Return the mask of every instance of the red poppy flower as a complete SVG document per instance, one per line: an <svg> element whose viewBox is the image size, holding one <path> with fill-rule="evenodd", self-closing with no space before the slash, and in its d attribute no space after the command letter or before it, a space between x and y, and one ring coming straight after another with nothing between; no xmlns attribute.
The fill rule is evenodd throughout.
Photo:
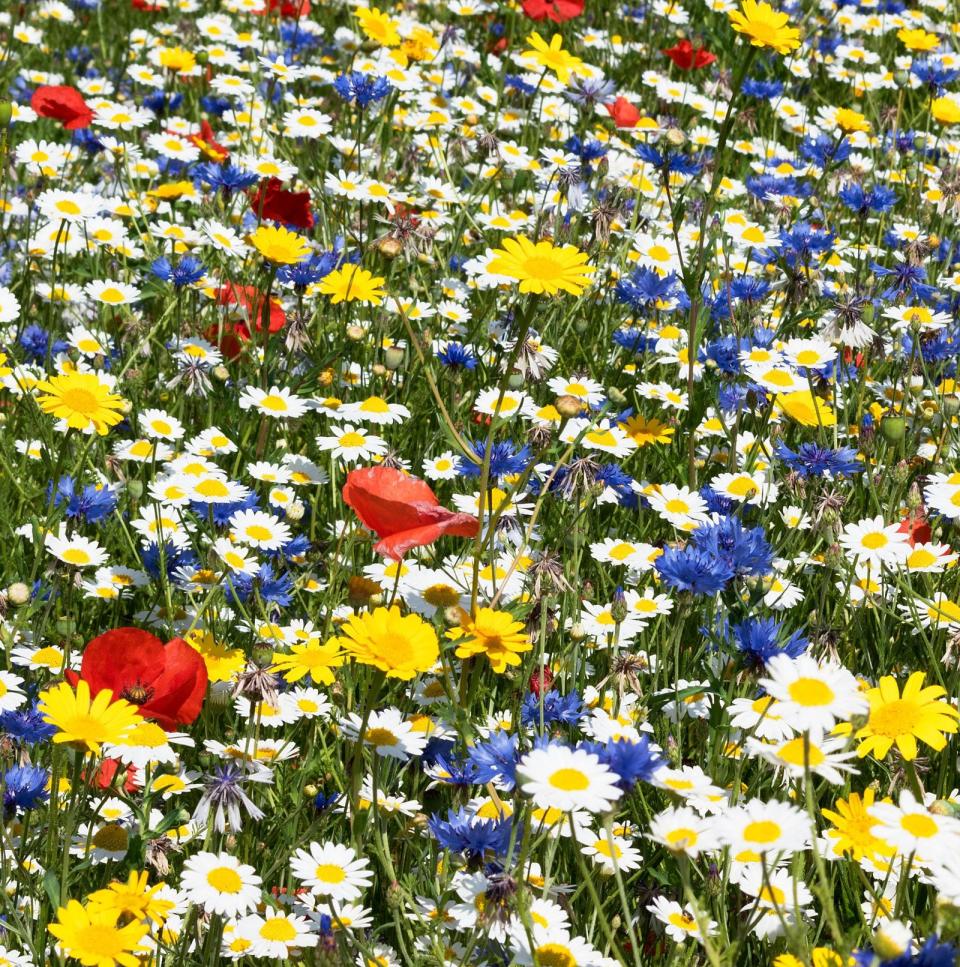
<svg viewBox="0 0 960 967"><path fill-rule="evenodd" d="M74 671L65 674L72 686L81 678L87 682L93 695L108 688L116 698L122 698L138 706L141 715L154 720L166 729L173 729L178 725L191 723L197 718L203 702L208 680L205 662L198 652L180 638L174 638L166 644L150 633L136 628L126 627L109 631L91 640L84 649L79 677Z"/></svg>
<svg viewBox="0 0 960 967"><path fill-rule="evenodd" d="M919 543L929 543L932 539L932 531L922 509L903 518L898 528L898 532L908 535L908 542L912 547Z"/></svg>
<svg viewBox="0 0 960 967"><path fill-rule="evenodd" d="M310 0L278 0L268 0L268 6L261 12L264 14L275 11L279 7L282 18L291 19L297 19L308 16L311 10L311 4Z"/></svg>
<svg viewBox="0 0 960 967"><path fill-rule="evenodd" d="M398 560L410 549L430 544L445 534L464 537L476 537L480 523L473 515L453 512L441 506L429 485L424 481L410 476L395 468L377 466L350 471L342 491L344 501L354 510L361 522L381 538L374 548L376 552Z"/></svg>
<svg viewBox="0 0 960 967"><path fill-rule="evenodd" d="M89 127L94 115L79 91L71 86L61 85L43 85L36 89L31 98L31 107L40 116L60 121L65 129L70 130L80 129Z"/></svg>
<svg viewBox="0 0 960 967"><path fill-rule="evenodd" d="M662 53L669 57L677 67L685 71L697 69L707 66L716 60L716 55L703 48L694 48L690 40L685 39L671 48L662 50Z"/></svg>
<svg viewBox="0 0 960 967"><path fill-rule="evenodd" d="M605 105L606 108L618 128L632 128L636 126L641 117L639 110L635 107L624 97L617 97L615 101Z"/></svg>
<svg viewBox="0 0 960 967"><path fill-rule="evenodd" d="M250 201L252 211L263 219L282 223L286 225L302 229L311 229L314 224L314 217L311 208L311 197L309 191L297 192L282 188L282 182L276 178L270 178L259 186L256 193L251 193Z"/></svg>
<svg viewBox="0 0 960 967"><path fill-rule="evenodd" d="M264 294L252 286L244 286L234 283L230 283L217 289L217 303L222 306L238 305L243 311L243 318L233 326L233 330L242 340L250 340L252 330L262 331L262 323ZM272 296L270 301L268 329L271 333L280 331L286 323L286 317L281 302Z"/></svg>
<svg viewBox="0 0 960 967"><path fill-rule="evenodd" d="M120 761L113 758L103 758L100 763L98 769L92 777L90 784L102 790L113 789L114 782L121 767ZM123 790L131 795L140 791L140 787L137 781L137 767L131 764L124 768ZM86 782L86 776L84 772L84 779Z"/></svg>
<svg viewBox="0 0 960 967"><path fill-rule="evenodd" d="M557 23L561 23L581 15L584 8L584 0L523 0L522 9L527 16L536 21L547 19Z"/></svg>

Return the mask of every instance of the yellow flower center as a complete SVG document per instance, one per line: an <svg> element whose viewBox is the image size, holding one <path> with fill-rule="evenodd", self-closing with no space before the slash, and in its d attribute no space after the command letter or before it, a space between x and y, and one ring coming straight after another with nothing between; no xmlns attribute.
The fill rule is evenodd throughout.
<svg viewBox="0 0 960 967"><path fill-rule="evenodd" d="M589 779L581 770L573 768L562 768L552 773L549 780L550 784L555 788L565 791L580 791L589 788Z"/></svg>
<svg viewBox="0 0 960 967"><path fill-rule="evenodd" d="M243 884L242 879L234 868L220 866L210 870L207 876L207 882L214 889L220 893L235 894L241 891Z"/></svg>

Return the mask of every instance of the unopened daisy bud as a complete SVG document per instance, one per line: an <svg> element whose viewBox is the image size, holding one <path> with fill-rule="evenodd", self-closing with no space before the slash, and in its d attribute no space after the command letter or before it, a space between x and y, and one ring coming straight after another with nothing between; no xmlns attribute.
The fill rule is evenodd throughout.
<svg viewBox="0 0 960 967"><path fill-rule="evenodd" d="M30 600L31 594L29 586L22 582L16 582L7 587L6 594L8 603L15 606L26 604Z"/></svg>
<svg viewBox="0 0 960 967"><path fill-rule="evenodd" d="M326 368L318 375L318 384L323 387L331 386L335 378L335 374L334 370L330 368Z"/></svg>
<svg viewBox="0 0 960 967"><path fill-rule="evenodd" d="M11 124L12 120L13 107L11 102L7 101L2 101L0 104L0 127L7 127Z"/></svg>
<svg viewBox="0 0 960 967"><path fill-rule="evenodd" d="M374 608L378 607L382 605L384 600L382 593L375 593L370 596L369 602L370 607Z"/></svg>
<svg viewBox="0 0 960 967"><path fill-rule="evenodd" d="M350 341L357 342L361 341L365 337L366 333L363 327L354 324L347 327L345 334Z"/></svg>
<svg viewBox="0 0 960 967"><path fill-rule="evenodd" d="M218 382L226 382L229 377L229 373L226 367L221 364L219 364L211 369L211 374Z"/></svg>
<svg viewBox="0 0 960 967"><path fill-rule="evenodd" d="M312 799L312 798L316 796L319 790L317 786L311 783L307 783L303 789L304 795Z"/></svg>
<svg viewBox="0 0 960 967"><path fill-rule="evenodd" d="M583 640L588 636L583 625L579 623L575 623L569 630L569 638L575 642Z"/></svg>
<svg viewBox="0 0 960 967"><path fill-rule="evenodd" d="M679 147L685 143L686 137L683 131L679 128L670 128L666 133L666 139L668 143L675 147Z"/></svg>
<svg viewBox="0 0 960 967"><path fill-rule="evenodd" d="M384 354L384 364L387 370L394 371L398 370L404 361L405 355L405 351L399 347L389 347Z"/></svg>
<svg viewBox="0 0 960 967"><path fill-rule="evenodd" d="M301 500L294 500L286 509L286 514L287 518L294 521L298 521L302 519L305 513L305 504Z"/></svg>
<svg viewBox="0 0 960 967"><path fill-rule="evenodd" d="M228 851L232 851L236 849L237 842L237 838L234 834L230 833L226 837L224 841L224 846Z"/></svg>
<svg viewBox="0 0 960 967"><path fill-rule="evenodd" d="M582 403L580 399L571 395L565 394L556 398L555 402L555 406L560 415L566 418L573 418L580 414L582 407Z"/></svg>

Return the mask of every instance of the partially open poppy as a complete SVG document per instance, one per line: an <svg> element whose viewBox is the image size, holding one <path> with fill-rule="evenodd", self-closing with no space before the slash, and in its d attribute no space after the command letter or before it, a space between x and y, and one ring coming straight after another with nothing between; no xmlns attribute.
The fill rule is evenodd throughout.
<svg viewBox="0 0 960 967"><path fill-rule="evenodd" d="M264 220L279 222L289 227L304 229L313 228L314 218L311 208L311 197L309 191L298 192L283 188L279 179L270 178L259 186L257 191L251 194L251 211Z"/></svg>
<svg viewBox="0 0 960 967"><path fill-rule="evenodd" d="M31 107L39 116L59 120L65 129L70 130L80 129L89 127L94 115L92 111L86 103L80 91L68 85L42 85L35 90L31 98Z"/></svg>
<svg viewBox="0 0 960 967"><path fill-rule="evenodd" d="M635 107L624 97L618 96L614 102L605 104L606 109L614 121L618 128L632 128L636 126L641 117L639 110Z"/></svg>
<svg viewBox="0 0 960 967"><path fill-rule="evenodd" d="M206 665L201 655L180 638L175 638L165 644L149 632L127 626L109 631L91 640L83 651L80 674L68 670L65 678L74 686L81 678L88 683L92 695L109 688L115 698L122 698L137 706L141 715L155 721L166 729L193 722L200 713L207 686Z"/></svg>
<svg viewBox="0 0 960 967"><path fill-rule="evenodd" d="M356 513L361 522L381 538L373 550L398 561L409 549L430 544L445 534L464 537L475 537L480 526L477 518L469 514L453 512L441 506L429 485L394 468L378 466L354 470L348 474L342 493L344 500Z"/></svg>
<svg viewBox="0 0 960 967"><path fill-rule="evenodd" d="M687 71L698 69L707 66L716 60L716 55L701 47L696 49L688 38L671 48L661 51L672 60L674 64L682 70Z"/></svg>

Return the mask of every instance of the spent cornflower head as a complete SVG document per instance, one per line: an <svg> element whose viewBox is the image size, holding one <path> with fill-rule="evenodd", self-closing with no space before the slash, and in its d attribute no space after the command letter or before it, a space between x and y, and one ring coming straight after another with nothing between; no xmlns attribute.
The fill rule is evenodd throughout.
<svg viewBox="0 0 960 967"><path fill-rule="evenodd" d="M272 785L273 778L270 772L257 764L229 763L215 768L213 772L203 777L203 789L200 800L193 814L194 821L203 827L212 821L215 829L222 834L226 829L237 833L242 830L244 814L253 822L264 818L264 812L255 805L242 787L247 783Z"/></svg>

